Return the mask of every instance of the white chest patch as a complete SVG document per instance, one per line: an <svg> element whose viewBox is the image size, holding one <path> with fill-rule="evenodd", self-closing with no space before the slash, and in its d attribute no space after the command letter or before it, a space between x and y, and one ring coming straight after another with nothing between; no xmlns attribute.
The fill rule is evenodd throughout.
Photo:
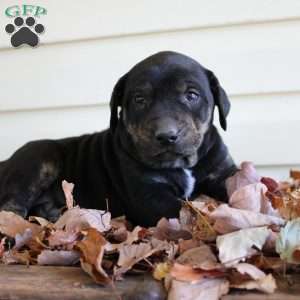
<svg viewBox="0 0 300 300"><path fill-rule="evenodd" d="M194 189L195 182L195 178L192 176L192 172L191 171L187 169L183 169L184 172L186 176L186 183L184 195L184 198L186 198L190 197Z"/></svg>

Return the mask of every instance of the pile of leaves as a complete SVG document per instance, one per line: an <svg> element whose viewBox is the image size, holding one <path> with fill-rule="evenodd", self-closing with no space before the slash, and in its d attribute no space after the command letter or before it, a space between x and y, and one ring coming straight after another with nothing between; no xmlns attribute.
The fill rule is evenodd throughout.
<svg viewBox="0 0 300 300"><path fill-rule="evenodd" d="M300 263L300 172L291 171L291 181L278 183L273 179L259 176L252 163L243 162L239 172L225 181L230 203L224 204L205 196L201 196L194 201L184 201L179 218L169 219L162 218L154 228L133 227L124 217L113 219L108 211L85 209L75 206L72 194L74 184L64 181L62 185L66 199L66 210L55 224L39 217L30 217L28 221L11 212L0 211L0 260L5 264L72 265L80 264L83 270L89 274L97 283L104 285L123 279L126 273L140 273L151 272L156 280L163 281L169 300L180 299L218 299L232 288L237 289L257 290L267 293L273 293L277 287L273 274L283 275L288 270L297 271Z"/></svg>

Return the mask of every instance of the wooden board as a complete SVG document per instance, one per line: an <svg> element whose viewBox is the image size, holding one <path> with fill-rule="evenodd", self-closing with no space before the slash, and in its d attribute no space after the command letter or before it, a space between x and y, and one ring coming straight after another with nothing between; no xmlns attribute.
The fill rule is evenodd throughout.
<svg viewBox="0 0 300 300"><path fill-rule="evenodd" d="M161 284L148 276L126 276L126 280L116 283L115 290L110 287L102 287L93 283L92 279L87 275L78 267L68 267L12 266L0 265L0 300L6 300L10 299L19 300L33 300L37 299L44 300L53 300L57 299L70 300L95 300L109 300L116 299L129 300L140 299L155 300L166 299ZM298 275L293 277L294 284L289 286L285 280L278 280L279 288L275 294L268 295L256 292L245 292L235 291L221 299L228 300L283 300L295 300L300 298L300 276Z"/></svg>

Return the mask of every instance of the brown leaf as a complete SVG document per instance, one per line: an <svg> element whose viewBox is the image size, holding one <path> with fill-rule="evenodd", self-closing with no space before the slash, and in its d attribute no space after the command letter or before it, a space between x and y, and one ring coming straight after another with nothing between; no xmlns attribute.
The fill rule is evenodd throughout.
<svg viewBox="0 0 300 300"><path fill-rule="evenodd" d="M235 191L245 186L250 184L259 182L260 181L260 177L255 169L253 163L249 162L243 162L241 165L241 170L237 172L233 176L228 178L226 182L227 193L229 197L230 198Z"/></svg>
<svg viewBox="0 0 300 300"><path fill-rule="evenodd" d="M44 250L38 255L37 259L37 263L40 265L49 265L64 266L73 265L79 262L80 255L77 251L73 251L53 250L55 251L49 250Z"/></svg>
<svg viewBox="0 0 300 300"><path fill-rule="evenodd" d="M30 222L35 222L42 226L43 227L48 227L50 224L50 226L54 224L44 218L35 216L30 216L29 219Z"/></svg>
<svg viewBox="0 0 300 300"><path fill-rule="evenodd" d="M265 214L273 216L279 217L279 212L275 211L270 200L266 196L267 191L267 187L262 183L259 182L257 183L250 184L240 188L233 193L229 200L229 204L234 208L248 210L253 212Z"/></svg>
<svg viewBox="0 0 300 300"><path fill-rule="evenodd" d="M239 273L243 275L245 274L249 275L252 279L256 280L264 278L266 276L264 272L259 269L255 266L251 264L247 263L239 263L233 267L239 272Z"/></svg>
<svg viewBox="0 0 300 300"><path fill-rule="evenodd" d="M84 240L77 242L73 249L80 251L81 255L80 262L81 262L81 266L85 272L87 272L97 283L104 284L108 283L111 281L109 277L102 267L102 261L104 253L104 248L106 243L105 239L100 232L93 228L89 228L87 231L87 234Z"/></svg>
<svg viewBox="0 0 300 300"><path fill-rule="evenodd" d="M23 232L25 233L21 234L17 233L15 237L15 242L14 249L18 250L22 248L25 245L29 243L32 239L32 232L30 228L28 228Z"/></svg>
<svg viewBox="0 0 300 300"><path fill-rule="evenodd" d="M296 247L293 251L292 255L293 259L296 263L300 263L300 246Z"/></svg>
<svg viewBox="0 0 300 300"><path fill-rule="evenodd" d="M258 268L262 270L268 270L283 271L285 267L286 268L288 269L289 267L289 265L278 257L268 257L261 255L257 255L252 257L247 261L252 264L256 266Z"/></svg>
<svg viewBox="0 0 300 300"><path fill-rule="evenodd" d="M193 268L193 267L189 265L185 265L175 262L170 271L171 276L175 279L178 280L192 282L196 282L201 280L205 278L212 278L221 277L225 276L223 271L212 269L214 270L206 270L198 268Z"/></svg>
<svg viewBox="0 0 300 300"><path fill-rule="evenodd" d="M256 227L275 224L278 225L284 225L285 221L281 218L260 213L258 213L246 210L238 209L230 207L226 204L222 204L211 213L210 217L215 220L214 229L221 234L228 233L241 229L251 228Z"/></svg>
<svg viewBox="0 0 300 300"><path fill-rule="evenodd" d="M219 279L205 279L197 283L192 284L188 282L185 282L176 280L172 280L171 287L168 296L168 300L216 300L220 299L224 295L226 295L229 291L229 284L227 280L218 278Z"/></svg>
<svg viewBox="0 0 300 300"><path fill-rule="evenodd" d="M213 220L209 216L210 213L215 210L217 205L215 201L209 200L206 202L190 201L186 201L184 206L180 212L180 221L183 227L193 234L193 238L200 240L207 241L214 241L216 237L216 232L212 226ZM185 215L185 218L182 217Z"/></svg>
<svg viewBox="0 0 300 300"><path fill-rule="evenodd" d="M18 234L24 234L25 231L28 227L31 231L33 236L39 235L37 234L42 231L42 227L36 224L31 223L25 220L20 216L15 214L12 212L4 211L0 211L0 232L3 234L13 238Z"/></svg>
<svg viewBox="0 0 300 300"><path fill-rule="evenodd" d="M272 230L270 230L269 233L269 235L263 247L263 250L266 252L275 252L276 241L279 235L279 233ZM270 226L269 229L271 229Z"/></svg>
<svg viewBox="0 0 300 300"><path fill-rule="evenodd" d="M58 220L54 225L56 229L64 229L69 232L74 232L84 230L90 228L94 228L101 232L107 231L111 228L110 224L111 216L109 212L99 210L91 209L81 209L77 206L66 211Z"/></svg>
<svg viewBox="0 0 300 300"><path fill-rule="evenodd" d="M173 261L178 251L178 245L173 241L167 242L166 240L162 241L152 237L150 240L151 245L154 250L155 248L157 252L162 251L164 251L167 255L167 260L169 261Z"/></svg>
<svg viewBox="0 0 300 300"><path fill-rule="evenodd" d="M114 269L114 274L116 277L120 277L121 275L125 273L132 268L135 264L144 259L150 256L155 252L159 250L155 249L152 249L151 244L149 243L141 243L139 244L125 245L121 248L119 249L120 255L119 253L119 258L117 264L119 266Z"/></svg>
<svg viewBox="0 0 300 300"><path fill-rule="evenodd" d="M72 246L77 240L80 235L80 232L72 231L71 232L62 230L58 230L51 232L51 234L48 238L48 242L50 247L63 246Z"/></svg>
<svg viewBox="0 0 300 300"><path fill-rule="evenodd" d="M230 207L231 206L235 208L249 210L255 212L261 212L262 201L264 201L264 195L267 191L267 187L263 184L259 182L257 183L249 184L236 190L231 196L229 200Z"/></svg>
<svg viewBox="0 0 300 300"><path fill-rule="evenodd" d="M298 170L290 170L290 177L295 180L299 180L300 178L300 171Z"/></svg>
<svg viewBox="0 0 300 300"><path fill-rule="evenodd" d="M137 226L131 231L133 232L127 231L127 235L126 240L121 243L117 244L109 243L106 244L105 249L107 251L115 251L120 249L124 246L126 245L130 245L135 242L139 240L140 240L140 232L143 231L143 227Z"/></svg>
<svg viewBox="0 0 300 300"><path fill-rule="evenodd" d="M276 195L275 193L267 192L266 195L270 200L273 208L275 209L279 209L284 207L284 200L282 196L280 195Z"/></svg>
<svg viewBox="0 0 300 300"><path fill-rule="evenodd" d="M298 180L291 183L281 183L278 191L272 193L270 192L267 193L268 198L270 199L273 207L277 209L280 215L287 220L291 220L300 217L300 181Z"/></svg>
<svg viewBox="0 0 300 300"><path fill-rule="evenodd" d="M20 252L15 249L11 249L13 250L6 251L3 255L2 258L2 262L5 264L20 264L29 265L32 260L32 258L28 250L27 250Z"/></svg>
<svg viewBox="0 0 300 300"><path fill-rule="evenodd" d="M0 259L2 257L5 251L5 244L7 237L3 237L1 240L0 245Z"/></svg>
<svg viewBox="0 0 300 300"><path fill-rule="evenodd" d="M202 243L204 242L194 239L184 240L180 239L178 242L179 249L179 253L181 254L190 249L198 247L204 244Z"/></svg>
<svg viewBox="0 0 300 300"><path fill-rule="evenodd" d="M128 237L128 231L125 227L121 227L117 229L112 233L112 235L114 240L120 243L125 242Z"/></svg>
<svg viewBox="0 0 300 300"><path fill-rule="evenodd" d="M250 281L247 277L243 277L245 278L244 280L242 276L240 282L236 281L236 282L230 284L230 286L237 288L248 289L248 290L253 289L259 290L266 293L272 293L275 291L276 287L276 282L272 275L271 274L267 275L255 266L247 263L239 263L241 264L237 264L234 268L241 274L243 275L247 275L250 277Z"/></svg>
<svg viewBox="0 0 300 300"><path fill-rule="evenodd" d="M216 245L219 251L219 258L221 262L227 266L231 266L246 258L251 256L257 252L253 248L253 246L261 250L266 240L269 235L270 230L266 227L257 227L255 228L250 228L241 230L223 235L217 237Z"/></svg>
<svg viewBox="0 0 300 300"><path fill-rule="evenodd" d="M269 192L275 192L279 187L278 183L273 179L268 177L262 177L261 180L261 182L267 186Z"/></svg>
<svg viewBox="0 0 300 300"><path fill-rule="evenodd" d="M191 239L192 237L191 233L189 231L185 230L182 229L178 219L171 219L167 220L166 218L162 218L157 224L158 225L154 228L153 237L154 237L160 240L176 241L177 240L181 238L182 239Z"/></svg>
<svg viewBox="0 0 300 300"><path fill-rule="evenodd" d="M176 261L177 263L190 266L194 268L199 268L205 270L211 270L216 269L221 267L221 266L217 261L217 259L213 253L208 245L203 244L199 247L193 248L186 251L177 258Z"/></svg>
<svg viewBox="0 0 300 300"><path fill-rule="evenodd" d="M70 183L65 180L63 180L62 183L62 188L65 196L66 204L67 209L70 209L74 207L74 201L73 194L74 184L72 183Z"/></svg>

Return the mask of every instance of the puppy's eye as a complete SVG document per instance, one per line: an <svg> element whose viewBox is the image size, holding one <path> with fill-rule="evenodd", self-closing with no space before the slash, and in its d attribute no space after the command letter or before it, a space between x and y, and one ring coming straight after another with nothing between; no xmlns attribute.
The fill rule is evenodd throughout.
<svg viewBox="0 0 300 300"><path fill-rule="evenodd" d="M199 100L200 96L198 92L194 90L188 90L185 96L188 101L190 102L194 102L198 100Z"/></svg>
<svg viewBox="0 0 300 300"><path fill-rule="evenodd" d="M143 96L139 95L135 95L134 97L134 101L136 104L143 105L146 103L146 100Z"/></svg>

